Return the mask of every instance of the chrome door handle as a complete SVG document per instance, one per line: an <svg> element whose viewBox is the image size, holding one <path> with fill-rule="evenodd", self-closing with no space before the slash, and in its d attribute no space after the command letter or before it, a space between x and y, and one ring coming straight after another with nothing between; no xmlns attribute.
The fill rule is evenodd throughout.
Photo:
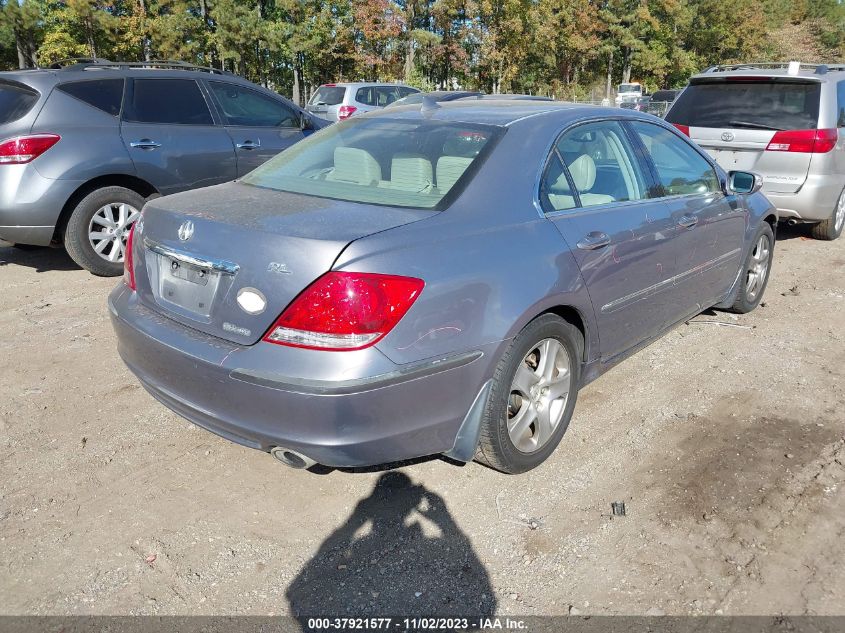
<svg viewBox="0 0 845 633"><path fill-rule="evenodd" d="M252 150L255 149L260 148L260 139L257 143L250 140L248 140L241 143L235 144L238 149Z"/></svg>
<svg viewBox="0 0 845 633"><path fill-rule="evenodd" d="M695 226L699 221L696 216L690 216L686 215L679 218L678 224L682 227L687 228L691 228Z"/></svg>
<svg viewBox="0 0 845 633"><path fill-rule="evenodd" d="M606 234L602 232L591 232L579 241L576 244L579 249L586 250L594 250L608 246L611 242L611 238Z"/></svg>
<svg viewBox="0 0 845 633"><path fill-rule="evenodd" d="M150 139L145 138L140 140L130 142L130 147L134 148L147 149L155 149L161 147L161 143L159 143Z"/></svg>

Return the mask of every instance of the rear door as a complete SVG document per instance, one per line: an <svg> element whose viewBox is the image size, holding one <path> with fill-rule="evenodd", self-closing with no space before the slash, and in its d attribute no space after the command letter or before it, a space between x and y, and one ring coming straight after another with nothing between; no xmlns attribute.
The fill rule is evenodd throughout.
<svg viewBox="0 0 845 633"><path fill-rule="evenodd" d="M739 269L746 223L746 212L735 195L726 195L712 165L688 142L675 133L661 126L641 121L630 121L628 125L642 144L654 170L660 198L667 207L677 235L678 253L674 278L674 293L678 300L667 308L664 324L671 325L700 311L719 301L730 288Z"/></svg>
<svg viewBox="0 0 845 633"><path fill-rule="evenodd" d="M236 176L236 159L231 139L223 126L216 125L205 96L198 82L193 79L171 78L133 78L127 87L121 130L123 141L135 165L138 176L149 182L164 195L233 180Z"/></svg>
<svg viewBox="0 0 845 633"><path fill-rule="evenodd" d="M689 128L689 136L710 154L723 169L749 171L761 174L764 179L763 192L780 193L793 193L798 191L807 179L812 154L810 150L801 151L818 126L821 85L817 79L793 77L756 77L744 75L695 79L680 95L665 117L668 122Z"/></svg>
<svg viewBox="0 0 845 633"><path fill-rule="evenodd" d="M207 84L212 95L224 120L224 126L231 139L237 158L237 176L242 176L251 171L267 160L303 138L303 132L300 125L300 113L279 98L275 98L244 86L224 81L209 80Z"/></svg>
<svg viewBox="0 0 845 633"><path fill-rule="evenodd" d="M609 360L661 331L668 306L676 302L673 284L679 232L668 207L661 200L648 199L654 185L649 172L641 163L623 126L617 121L602 121L578 126L564 133L556 145L541 186L541 201L548 217L563 235L578 263L598 318L602 360Z"/></svg>

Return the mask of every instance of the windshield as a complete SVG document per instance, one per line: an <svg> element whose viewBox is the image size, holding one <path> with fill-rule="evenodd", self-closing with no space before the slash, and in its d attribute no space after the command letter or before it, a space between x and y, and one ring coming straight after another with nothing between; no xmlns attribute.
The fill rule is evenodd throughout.
<svg viewBox="0 0 845 633"><path fill-rule="evenodd" d="M692 84L679 95L666 117L667 122L696 127L767 129L815 129L818 123L820 88L819 82L805 82L763 81L755 80Z"/></svg>
<svg viewBox="0 0 845 633"><path fill-rule="evenodd" d="M619 89L619 93L635 93L641 91L641 86L638 84L620 84Z"/></svg>
<svg viewBox="0 0 845 633"><path fill-rule="evenodd" d="M0 83L0 123L8 123L16 120L22 117L31 109L38 99L38 93L32 90L19 86L4 83Z"/></svg>
<svg viewBox="0 0 845 633"><path fill-rule="evenodd" d="M329 86L325 85L319 87L312 97L309 103L311 105L336 105L342 103L346 89L344 86Z"/></svg>
<svg viewBox="0 0 845 633"><path fill-rule="evenodd" d="M504 131L502 127L437 121L390 119L379 117L346 120L312 135L283 152L246 176L242 182L261 187L346 201L428 209L441 208L456 195Z"/></svg>

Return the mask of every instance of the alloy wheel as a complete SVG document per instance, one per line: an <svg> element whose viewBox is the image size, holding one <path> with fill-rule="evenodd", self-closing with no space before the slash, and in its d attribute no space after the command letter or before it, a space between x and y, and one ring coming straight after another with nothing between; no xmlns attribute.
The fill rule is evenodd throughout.
<svg viewBox="0 0 845 633"><path fill-rule="evenodd" d="M767 235L761 235L758 239L754 247L747 273L746 282L746 296L749 302L754 302L763 287L768 274L771 256L771 244Z"/></svg>
<svg viewBox="0 0 845 633"><path fill-rule="evenodd" d="M845 224L845 191L843 191L838 201L835 216L834 225L835 233L837 234L841 232L843 227Z"/></svg>
<svg viewBox="0 0 845 633"><path fill-rule="evenodd" d="M571 359L567 348L557 339L548 338L539 342L525 356L518 367L512 383L507 406L507 427L510 439L514 446L523 453L531 453L541 449L551 438L563 417L572 387Z"/></svg>
<svg viewBox="0 0 845 633"><path fill-rule="evenodd" d="M131 228L140 215L139 211L130 204L114 202L104 205L95 212L89 224L88 235L89 241L95 253L103 259L110 262L119 263L124 261L126 242Z"/></svg>

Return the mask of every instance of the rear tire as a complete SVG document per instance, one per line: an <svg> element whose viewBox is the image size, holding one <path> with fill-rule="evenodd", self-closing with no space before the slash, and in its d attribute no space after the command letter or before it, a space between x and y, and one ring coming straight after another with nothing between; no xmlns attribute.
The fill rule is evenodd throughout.
<svg viewBox="0 0 845 633"><path fill-rule="evenodd" d="M739 287L736 299L730 311L743 314L753 311L762 300L770 275L775 243L773 230L768 223L763 222L755 237L740 274Z"/></svg>
<svg viewBox="0 0 845 633"><path fill-rule="evenodd" d="M475 459L492 468L508 474L523 473L536 467L547 459L561 441L574 411L580 379L584 342L581 332L573 325L553 314L544 314L527 325L514 339L497 365L483 416L479 444Z"/></svg>
<svg viewBox="0 0 845 633"><path fill-rule="evenodd" d="M71 258L80 266L95 275L107 277L121 275L123 271L123 255L129 230L137 219L145 202L144 197L134 191L118 186L110 186L93 191L82 199L75 208L66 226L64 234L64 245Z"/></svg>
<svg viewBox="0 0 845 633"><path fill-rule="evenodd" d="M819 223L812 225L810 231L812 237L819 240L830 241L834 240L841 236L845 222L845 190L843 190L832 213L831 217Z"/></svg>

